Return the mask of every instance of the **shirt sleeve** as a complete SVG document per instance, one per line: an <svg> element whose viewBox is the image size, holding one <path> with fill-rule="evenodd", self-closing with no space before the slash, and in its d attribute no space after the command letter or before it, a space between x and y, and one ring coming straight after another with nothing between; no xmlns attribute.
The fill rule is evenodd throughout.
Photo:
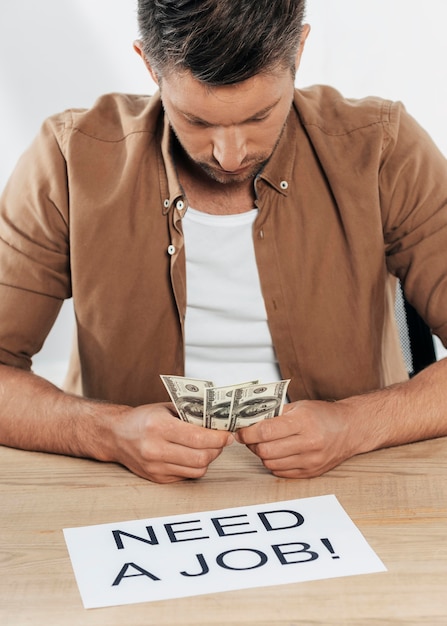
<svg viewBox="0 0 447 626"><path fill-rule="evenodd" d="M389 130L388 140L384 149L379 181L382 207L386 259L389 270L400 279L406 296L433 331L447 346L447 162L430 137L406 111L401 104L397 103L390 108Z"/></svg>
<svg viewBox="0 0 447 626"><path fill-rule="evenodd" d="M55 116L44 123L40 132L29 148L21 157L0 199L0 362L26 369L30 369L32 356L41 349L42 345L55 320L64 299L71 296L69 249L69 188L66 165L63 153L63 144L65 129L64 116Z"/></svg>

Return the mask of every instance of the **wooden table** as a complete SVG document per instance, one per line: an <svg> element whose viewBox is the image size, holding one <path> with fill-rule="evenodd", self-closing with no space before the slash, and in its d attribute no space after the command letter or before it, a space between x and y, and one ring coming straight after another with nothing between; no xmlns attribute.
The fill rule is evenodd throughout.
<svg viewBox="0 0 447 626"><path fill-rule="evenodd" d="M447 624L447 437L371 453L354 458L322 477L308 480L278 479L269 474L245 447L234 444L212 465L204 479L168 485L157 485L138 478L119 466L78 459L0 448L0 625L5 626L68 626L72 625L137 626L178 624L195 626L230 625L287 626L320 624L326 626L352 625L359 626L396 624L423 625ZM63 528L146 518L285 500L334 493L387 568L388 572L212 594L187 598L89 610L83 608L62 532Z"/></svg>

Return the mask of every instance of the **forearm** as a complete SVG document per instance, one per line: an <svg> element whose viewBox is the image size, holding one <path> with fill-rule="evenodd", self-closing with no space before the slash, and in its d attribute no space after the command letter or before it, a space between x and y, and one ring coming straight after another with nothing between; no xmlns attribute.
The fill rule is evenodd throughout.
<svg viewBox="0 0 447 626"><path fill-rule="evenodd" d="M138 475L157 482L170 482L191 478L199 478L205 474L209 465L233 439L227 431L215 431L184 422L178 419L170 403L149 404L134 408L94 401L67 394L43 379L28 372L0 365L0 444L23 449L49 452L120 463Z"/></svg>
<svg viewBox="0 0 447 626"><path fill-rule="evenodd" d="M12 447L30 450L51 452L82 457L88 457L106 461L113 460L113 423L123 412L128 411L129 407L98 402L67 394L39 376L14 368L0 365L0 444Z"/></svg>
<svg viewBox="0 0 447 626"><path fill-rule="evenodd" d="M447 435L447 358L430 366L408 381L385 389L342 400L336 403L348 421L349 438L353 447L353 454L396 445Z"/></svg>

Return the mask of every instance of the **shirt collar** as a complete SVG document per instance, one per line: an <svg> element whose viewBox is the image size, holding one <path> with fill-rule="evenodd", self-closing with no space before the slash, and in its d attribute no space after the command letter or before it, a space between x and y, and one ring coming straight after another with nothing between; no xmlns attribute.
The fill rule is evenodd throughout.
<svg viewBox="0 0 447 626"><path fill-rule="evenodd" d="M258 177L266 182L277 191L283 195L287 196L292 180L292 174L296 153L297 145L296 138L297 132L296 119L296 112L293 106L292 106L279 141L271 157Z"/></svg>
<svg viewBox="0 0 447 626"><path fill-rule="evenodd" d="M163 206L163 213L167 214L173 205L177 208L181 215L186 211L186 202L183 191L180 185L174 161L172 155L172 151L173 133L166 115L164 113L163 121L163 125L161 143L161 150L165 176L160 178L166 182L162 184ZM159 93L156 94L159 98Z"/></svg>

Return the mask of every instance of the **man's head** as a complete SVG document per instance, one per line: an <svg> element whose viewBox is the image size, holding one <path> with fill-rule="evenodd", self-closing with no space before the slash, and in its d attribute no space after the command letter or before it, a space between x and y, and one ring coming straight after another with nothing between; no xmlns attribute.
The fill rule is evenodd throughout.
<svg viewBox="0 0 447 626"><path fill-rule="evenodd" d="M309 25L302 25L305 0L139 0L140 41L135 42L135 49L142 57L155 82L159 85L164 109L187 163L208 179L220 183L243 183L254 178L271 156L279 140L292 104L295 74L309 29Z"/></svg>
<svg viewBox="0 0 447 626"><path fill-rule="evenodd" d="M211 86L229 85L242 82L258 74L266 73L278 68L289 68L293 73L303 27L305 0L138 0L138 16L141 39L140 46L158 80L171 72L186 71L203 84Z"/></svg>

